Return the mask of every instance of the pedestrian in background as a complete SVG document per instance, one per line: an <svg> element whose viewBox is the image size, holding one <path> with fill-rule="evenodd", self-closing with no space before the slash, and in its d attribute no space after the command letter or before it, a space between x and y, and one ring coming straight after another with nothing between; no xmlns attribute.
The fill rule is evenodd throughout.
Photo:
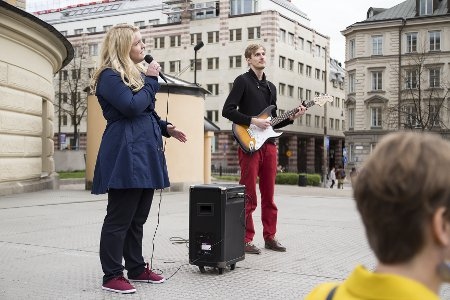
<svg viewBox="0 0 450 300"><path fill-rule="evenodd" d="M331 181L332 182L330 188L333 188L335 184L336 178L335 169L334 165L330 171L329 178Z"/></svg>

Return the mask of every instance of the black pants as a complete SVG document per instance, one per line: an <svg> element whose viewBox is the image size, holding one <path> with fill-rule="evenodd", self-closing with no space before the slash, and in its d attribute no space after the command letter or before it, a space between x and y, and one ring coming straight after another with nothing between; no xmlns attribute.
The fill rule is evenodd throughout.
<svg viewBox="0 0 450 300"><path fill-rule="evenodd" d="M130 276L139 276L145 269L145 262L142 253L143 226L145 223L149 214L155 189L110 189L108 193L108 198L107 213L105 217L101 233L100 246L100 260L104 274L103 283L105 283L112 278L122 276L124 267L122 263L123 256L125 263L125 268Z"/></svg>
<svg viewBox="0 0 450 300"><path fill-rule="evenodd" d="M332 182L331 186L329 187L332 188L333 188L335 183L335 180L331 180Z"/></svg>

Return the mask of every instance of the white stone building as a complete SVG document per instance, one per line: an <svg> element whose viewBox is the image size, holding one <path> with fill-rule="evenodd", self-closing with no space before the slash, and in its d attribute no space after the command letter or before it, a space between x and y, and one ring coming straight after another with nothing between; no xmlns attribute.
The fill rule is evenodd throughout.
<svg viewBox="0 0 450 300"><path fill-rule="evenodd" d="M308 16L287 0L266 0L258 1L230 0L209 1L155 0L115 1L95 1L89 4L36 13L40 18L53 25L75 45L82 43L87 49L89 61L85 65L88 69L93 68L105 32L110 26L122 23L130 23L139 26L148 48L152 55L163 67L165 73L200 85L210 91L205 103L205 116L222 129L215 136L212 159L213 166L237 168L236 153L237 146L231 134L231 122L221 117L221 109L236 76L247 71L243 53L249 43L260 43L266 47L268 63L266 71L268 79L274 83L278 91L278 108L280 113L296 107L301 99L308 101L325 92L334 97L334 102L327 105L327 121L324 120L324 108L319 106L310 107L305 116L296 123L285 128L279 140L279 161L285 168L294 171L322 172L324 123L326 124L330 142L329 165L341 163L344 141L343 131L345 127L343 78L344 71L337 62L325 57L331 39L310 27ZM71 125L69 120L60 130L70 136L72 130ZM193 48L201 41L205 44L197 52ZM86 129L81 124L80 135ZM197 59L196 69L193 62L196 55ZM66 78L71 76L68 71Z"/></svg>

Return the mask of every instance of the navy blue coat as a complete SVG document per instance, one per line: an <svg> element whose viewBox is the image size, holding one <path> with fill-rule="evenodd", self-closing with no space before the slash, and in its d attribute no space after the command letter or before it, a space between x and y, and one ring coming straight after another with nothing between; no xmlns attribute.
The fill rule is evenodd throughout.
<svg viewBox="0 0 450 300"><path fill-rule="evenodd" d="M155 95L160 87L156 77L145 77L145 86L137 92L133 92L129 87L124 84L119 74L111 69L105 69L99 76L96 92L105 119L107 123L102 139L97 158L94 174L92 190L93 195L106 193L108 189L145 188L161 189L170 186L163 148L162 135L169 137L167 126L168 122L161 120L155 111Z"/></svg>

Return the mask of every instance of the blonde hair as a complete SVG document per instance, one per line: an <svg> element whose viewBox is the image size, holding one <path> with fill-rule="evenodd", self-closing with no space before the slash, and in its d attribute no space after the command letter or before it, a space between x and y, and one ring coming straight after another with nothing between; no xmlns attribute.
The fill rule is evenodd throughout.
<svg viewBox="0 0 450 300"><path fill-rule="evenodd" d="M123 82L135 92L141 89L144 85L144 80L141 73L146 71L145 70L141 63L135 64L130 57L130 53L135 33L140 30L138 27L126 24L120 24L111 28L107 33L102 44L101 54L98 66L91 79L90 87L92 93L95 93L99 77L103 70L109 68L119 73Z"/></svg>
<svg viewBox="0 0 450 300"><path fill-rule="evenodd" d="M263 45L259 44L249 44L245 50L244 55L246 59L251 57L259 48L263 48L264 51L266 51L265 47Z"/></svg>

